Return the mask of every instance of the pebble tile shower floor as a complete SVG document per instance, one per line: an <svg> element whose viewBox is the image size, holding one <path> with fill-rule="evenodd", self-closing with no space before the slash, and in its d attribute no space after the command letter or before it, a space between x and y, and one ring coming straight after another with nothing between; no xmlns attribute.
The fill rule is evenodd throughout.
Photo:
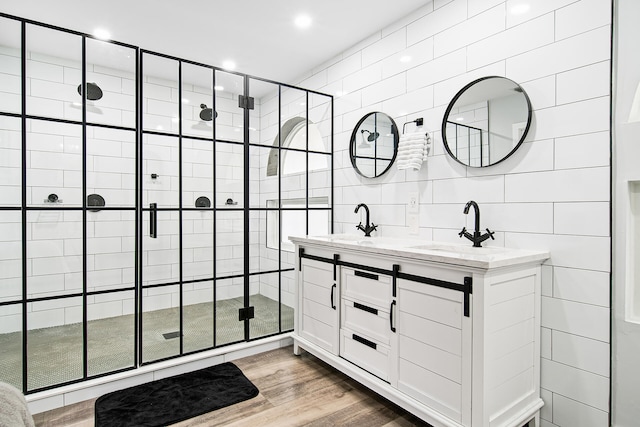
<svg viewBox="0 0 640 427"><path fill-rule="evenodd" d="M32 390L82 378L82 325L77 323L68 325L32 330L28 332L28 389ZM133 366L133 314L89 321L87 325L88 375L92 376ZM146 312L143 316L143 361L151 361L177 355L179 351L179 338L165 338L164 334L174 333L178 328L178 308L173 308ZM210 302L184 306L183 316L184 326L183 349L185 353L213 347L213 306ZM216 344L221 345L244 340L244 324L238 320L238 309L244 304L241 298L217 301L216 308ZM0 379L22 389L22 333L0 334ZM278 333L278 302L261 295L251 295L251 305L255 306L255 318L250 321L250 338ZM282 305L282 331L293 330L293 308Z"/></svg>

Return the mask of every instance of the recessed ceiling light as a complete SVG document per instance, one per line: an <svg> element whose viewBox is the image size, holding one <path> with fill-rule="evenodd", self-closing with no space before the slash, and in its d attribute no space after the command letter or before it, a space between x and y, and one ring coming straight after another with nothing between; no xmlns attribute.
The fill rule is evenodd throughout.
<svg viewBox="0 0 640 427"><path fill-rule="evenodd" d="M525 13L529 11L530 7L531 6L527 3L521 3L523 4L518 4L513 6L510 10L511 14L516 15L520 15Z"/></svg>
<svg viewBox="0 0 640 427"><path fill-rule="evenodd" d="M217 91L222 91L225 89L223 88L225 87L218 85L214 87L214 90Z"/></svg>
<svg viewBox="0 0 640 427"><path fill-rule="evenodd" d="M224 60L222 66L223 68L229 70L234 70L236 66L235 62L231 60Z"/></svg>
<svg viewBox="0 0 640 427"><path fill-rule="evenodd" d="M94 30L93 34L97 39L104 40L110 40L111 36L110 32L105 29L101 28L98 28Z"/></svg>
<svg viewBox="0 0 640 427"><path fill-rule="evenodd" d="M298 15L294 20L295 25L299 28L301 29L305 29L311 26L312 22L312 20L310 16L302 14L303 15Z"/></svg>
<svg viewBox="0 0 640 427"><path fill-rule="evenodd" d="M458 117L454 120L459 121L464 121L464 117Z"/></svg>
<svg viewBox="0 0 640 427"><path fill-rule="evenodd" d="M400 57L400 62L405 62L403 63L410 62L412 58L410 57L412 56L405 56L407 55Z"/></svg>
<svg viewBox="0 0 640 427"><path fill-rule="evenodd" d="M335 93L337 97L341 97L346 95L349 93L345 91L338 91Z"/></svg>

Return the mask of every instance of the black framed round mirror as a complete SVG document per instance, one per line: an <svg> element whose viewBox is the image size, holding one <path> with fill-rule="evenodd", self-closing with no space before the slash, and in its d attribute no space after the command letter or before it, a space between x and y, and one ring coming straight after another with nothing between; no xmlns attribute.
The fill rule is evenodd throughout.
<svg viewBox="0 0 640 427"><path fill-rule="evenodd" d="M351 135L350 144L350 157L352 165L358 174L368 178L374 178L382 175L389 170L396 158L399 139L398 129L393 119L385 113L377 112L371 112L362 117L358 122Z"/></svg>
<svg viewBox="0 0 640 427"><path fill-rule="evenodd" d="M530 127L532 112L530 100L521 86L509 79L497 76L488 76L473 81L460 90L448 105L442 123L442 135L444 146L449 155L461 164L472 167L484 167L496 164L511 156L523 142Z"/></svg>

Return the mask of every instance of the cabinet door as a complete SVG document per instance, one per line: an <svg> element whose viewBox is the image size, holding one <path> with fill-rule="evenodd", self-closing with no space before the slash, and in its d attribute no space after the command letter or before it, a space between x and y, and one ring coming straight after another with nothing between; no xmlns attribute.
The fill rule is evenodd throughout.
<svg viewBox="0 0 640 427"><path fill-rule="evenodd" d="M334 266L331 264L302 258L299 282L298 326L299 326L298 334L311 342L336 355L339 355L339 311L338 311L340 291L338 282L334 280Z"/></svg>
<svg viewBox="0 0 640 427"><path fill-rule="evenodd" d="M470 417L471 387L470 381L471 371L471 324L469 318L464 316L463 293L457 291L420 283L398 279L398 303L397 322L398 344L398 389L464 425L468 423Z"/></svg>

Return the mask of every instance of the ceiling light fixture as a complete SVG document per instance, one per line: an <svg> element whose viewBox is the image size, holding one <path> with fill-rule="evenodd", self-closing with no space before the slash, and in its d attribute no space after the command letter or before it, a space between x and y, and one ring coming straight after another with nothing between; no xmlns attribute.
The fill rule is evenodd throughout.
<svg viewBox="0 0 640 427"><path fill-rule="evenodd" d="M98 28L94 30L93 34L95 38L102 40L110 40L111 36L110 32L105 29L101 28Z"/></svg>
<svg viewBox="0 0 640 427"><path fill-rule="evenodd" d="M236 67L236 65L234 61L230 60L225 60L224 62L223 60L222 67L225 69L230 70L234 70Z"/></svg>
<svg viewBox="0 0 640 427"><path fill-rule="evenodd" d="M299 28L301 29L305 29L310 27L312 23L312 20L310 16L303 14L297 16L294 20L295 25Z"/></svg>
<svg viewBox="0 0 640 427"><path fill-rule="evenodd" d="M400 57L400 62L407 63L405 62L410 62L412 58L410 57L412 56L405 56L407 55Z"/></svg>

